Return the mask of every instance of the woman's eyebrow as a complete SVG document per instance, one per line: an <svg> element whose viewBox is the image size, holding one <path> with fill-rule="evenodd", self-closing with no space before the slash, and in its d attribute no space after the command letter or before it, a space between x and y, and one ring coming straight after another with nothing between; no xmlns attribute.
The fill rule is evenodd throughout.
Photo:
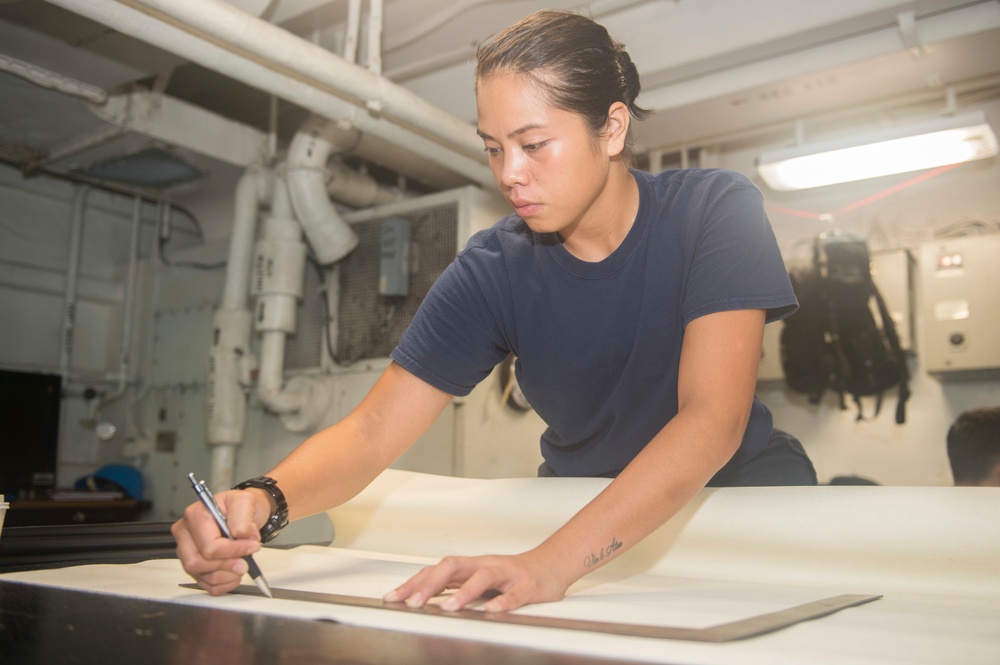
<svg viewBox="0 0 1000 665"><path fill-rule="evenodd" d="M507 135L508 139L536 129L540 129L544 127L543 125L535 123L531 123L514 130ZM492 136L477 128L477 133L483 140L496 140Z"/></svg>

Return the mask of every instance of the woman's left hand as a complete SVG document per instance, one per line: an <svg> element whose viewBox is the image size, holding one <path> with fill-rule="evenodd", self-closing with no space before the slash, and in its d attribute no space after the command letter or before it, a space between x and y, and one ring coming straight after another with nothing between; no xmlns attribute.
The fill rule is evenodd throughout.
<svg viewBox="0 0 1000 665"><path fill-rule="evenodd" d="M517 555L494 555L471 557L446 557L437 564L423 569L402 585L384 597L386 602L404 602L411 607L422 607L432 598L446 589L458 589L441 603L440 607L446 611L457 611L490 591L499 592L482 607L486 612L505 612L527 604L557 601L563 598L569 583L562 581L561 576L534 551Z"/></svg>

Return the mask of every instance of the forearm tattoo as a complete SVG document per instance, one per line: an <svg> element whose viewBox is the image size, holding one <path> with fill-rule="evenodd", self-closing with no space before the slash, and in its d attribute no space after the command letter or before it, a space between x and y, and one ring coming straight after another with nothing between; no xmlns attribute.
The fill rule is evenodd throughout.
<svg viewBox="0 0 1000 665"><path fill-rule="evenodd" d="M616 551L620 549L623 545L620 541L613 537L611 542L607 545L601 548L599 552L588 554L584 560L584 566L589 569L598 565L607 558L608 558Z"/></svg>

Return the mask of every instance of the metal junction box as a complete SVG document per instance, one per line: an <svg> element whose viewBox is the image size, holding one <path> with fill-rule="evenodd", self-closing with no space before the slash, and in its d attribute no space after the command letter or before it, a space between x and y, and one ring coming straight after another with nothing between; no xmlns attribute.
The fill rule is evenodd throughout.
<svg viewBox="0 0 1000 665"><path fill-rule="evenodd" d="M1000 330L997 325L1000 314L1000 234L979 234L968 236L935 240L924 243L920 246L921 306L925 349L924 358L927 371L940 379L970 379L993 378L1000 376Z"/></svg>

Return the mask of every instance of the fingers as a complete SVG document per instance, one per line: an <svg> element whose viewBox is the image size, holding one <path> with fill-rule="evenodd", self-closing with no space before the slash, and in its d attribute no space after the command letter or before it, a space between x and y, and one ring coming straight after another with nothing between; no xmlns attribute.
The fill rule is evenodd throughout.
<svg viewBox="0 0 1000 665"><path fill-rule="evenodd" d="M455 611L465 607L491 590L500 590L499 587L504 586L505 576L502 570L494 567L487 566L477 570L451 595L440 606L446 611ZM511 605L510 610L519 605L511 603L497 604L498 599L503 598L505 594L501 594L484 605L484 610L491 612L500 610L492 609L497 607Z"/></svg>
<svg viewBox="0 0 1000 665"><path fill-rule="evenodd" d="M172 525L171 530L177 543L176 552L183 568L201 587L214 595L219 595L227 592L236 587L247 567L246 562L240 558L208 559L199 550L192 535L184 521L180 520Z"/></svg>
<svg viewBox="0 0 1000 665"><path fill-rule="evenodd" d="M241 558L260 549L259 536L253 521L254 507L252 497L239 497L239 492L219 493L217 497L220 508L226 516L233 536L241 535L235 541L224 537L215 521L202 504L196 502L185 509L183 517L172 525L171 531L177 543L176 552L183 568L201 587L214 595L226 593L239 585L242 576L247 570L247 562Z"/></svg>
<svg viewBox="0 0 1000 665"><path fill-rule="evenodd" d="M447 557L436 565L424 568L402 585L383 597L386 602L405 602L408 606L416 608L421 607L431 598L439 593L451 584L451 578L456 575L460 559L456 557Z"/></svg>
<svg viewBox="0 0 1000 665"><path fill-rule="evenodd" d="M216 501L222 514L226 516L226 523L235 540L231 540L223 536L219 526L205 507L199 502L192 503L185 509L183 519L187 526L199 551L209 558L235 558L256 552L260 548L258 528L253 520L256 510L253 495L242 491L229 491L216 494Z"/></svg>
<svg viewBox="0 0 1000 665"><path fill-rule="evenodd" d="M237 539L249 539L259 541L259 526L255 519L259 510L253 491L235 491L223 492L215 496L221 511L226 517L228 526L232 535ZM270 510L265 510L261 519L261 524L265 521Z"/></svg>
<svg viewBox="0 0 1000 665"><path fill-rule="evenodd" d="M557 588L542 576L542 571L527 566L519 557L501 556L480 557L447 557L436 565L423 569L402 585L385 596L386 602L404 602L411 607L422 607L432 598L447 588L458 588L439 605L444 611L453 611L464 608L490 591L498 591L498 595L486 602L482 609L488 612L502 612L512 610L532 602L545 602L562 598L565 590Z"/></svg>

